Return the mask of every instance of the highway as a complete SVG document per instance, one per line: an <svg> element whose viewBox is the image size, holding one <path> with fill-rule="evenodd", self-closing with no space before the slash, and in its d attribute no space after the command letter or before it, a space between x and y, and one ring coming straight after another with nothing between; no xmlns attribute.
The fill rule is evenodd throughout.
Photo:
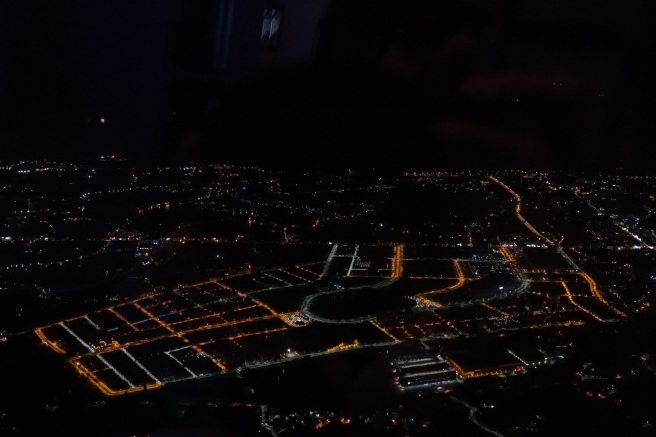
<svg viewBox="0 0 656 437"><path fill-rule="evenodd" d="M578 264L570 257L560 245L555 243L547 238L539 232L520 214L521 208L521 197L507 185L490 174L489 179L495 182L501 186L512 195L516 201L516 215L525 226L532 232L551 246L555 246L558 252L572 268L585 278L589 284L591 293L597 300L621 317L626 317L626 314L616 308L607 301L598 289L596 284L588 274L582 270ZM603 321L603 319L574 302L565 283L563 283L571 302L600 321ZM502 248L506 251L501 253L508 258L512 265L514 261L508 257L509 253L508 249ZM632 236L642 242L642 240L629 232L621 226L620 227ZM600 213L600 211L588 202L588 204ZM528 281L523 274L522 280Z"/></svg>

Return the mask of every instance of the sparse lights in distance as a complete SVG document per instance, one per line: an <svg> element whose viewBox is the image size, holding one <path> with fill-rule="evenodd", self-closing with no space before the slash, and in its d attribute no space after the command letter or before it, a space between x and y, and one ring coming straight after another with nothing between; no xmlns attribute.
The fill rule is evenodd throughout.
<svg viewBox="0 0 656 437"><path fill-rule="evenodd" d="M105 120L106 121L104 117L101 117L100 119L100 123L103 124L105 124Z"/></svg>

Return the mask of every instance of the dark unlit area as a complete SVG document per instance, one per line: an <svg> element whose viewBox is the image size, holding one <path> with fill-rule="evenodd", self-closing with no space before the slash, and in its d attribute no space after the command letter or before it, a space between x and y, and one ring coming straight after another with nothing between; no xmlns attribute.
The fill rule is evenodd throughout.
<svg viewBox="0 0 656 437"><path fill-rule="evenodd" d="M95 159L102 154L118 153L148 164L176 164L195 160L264 165L415 168L551 168L604 167L647 168L650 163L643 152L655 138L648 105L654 88L648 59L654 48L654 33L648 22L654 7L641 1L575 2L516 0L450 2L384 0L380 1L301 0L168 0L154 4L123 1L54 5L34 0L2 5L2 38L13 43L3 45L0 90L4 104L0 114L0 153L3 158L59 157L69 159Z"/></svg>

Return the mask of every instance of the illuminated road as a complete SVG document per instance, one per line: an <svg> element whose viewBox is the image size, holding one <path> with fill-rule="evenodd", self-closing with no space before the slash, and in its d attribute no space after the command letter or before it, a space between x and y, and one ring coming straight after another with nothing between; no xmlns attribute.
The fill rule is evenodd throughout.
<svg viewBox="0 0 656 437"><path fill-rule="evenodd" d="M357 254L359 247L359 245L355 245L355 250L352 256L352 259L348 270L346 276L351 276L351 272L353 269L355 262L357 258Z"/></svg>
<svg viewBox="0 0 656 437"><path fill-rule="evenodd" d="M240 367L247 368L256 368L269 366L274 364L278 364L299 359L306 357L317 357L327 355L344 351L372 347L384 347L391 346L397 343L396 341L391 341L387 342L380 342L376 343L351 345L349 347L335 348L330 348L327 350L296 355L291 357L287 357L277 360L273 360L264 362L250 363L245 363Z"/></svg>
<svg viewBox="0 0 656 437"><path fill-rule="evenodd" d="M165 354L175 361L182 367L194 378L198 377L198 375L197 375L187 367L185 366L183 362L176 358L172 353L173 352L180 350L186 349L190 346L186 346L184 347L172 350L166 351L163 353Z"/></svg>
<svg viewBox="0 0 656 437"><path fill-rule="evenodd" d="M451 286L440 289L430 291L417 294L417 301L424 304L428 307L441 307L442 305L430 299L426 296L445 293L447 292L456 290L461 287L465 284L466 280L463 269L460 264L457 260L453 260L454 266L457 276L457 282Z"/></svg>
<svg viewBox="0 0 656 437"><path fill-rule="evenodd" d="M154 375L144 366L131 354L126 350L127 349L121 348L122 352L127 356L152 379L158 384L161 385L161 381Z"/></svg>
<svg viewBox="0 0 656 437"><path fill-rule="evenodd" d="M334 244L324 265L323 270L319 278L323 278L327 273L328 272L333 259L334 258L338 248L338 244Z"/></svg>
<svg viewBox="0 0 656 437"><path fill-rule="evenodd" d="M571 293L565 282L561 281L561 285L565 288L566 294L571 303L586 313L599 321L603 321L603 319L591 311L579 304L574 300L574 296Z"/></svg>
<svg viewBox="0 0 656 437"><path fill-rule="evenodd" d="M477 299L472 299L468 301L450 304L441 304L426 297L428 295L439 294L456 290L464 285L466 281L462 268L459 262L454 260L454 264L458 277L458 282L450 287L419 294L417 296L417 301L420 307L424 306L428 308L438 307L443 308L464 307L478 304L482 304L493 301L503 299L511 295L520 295L530 290L530 282L525 275L517 265L514 257L506 247L501 247L500 252L507 260L510 264L514 274L520 281L519 285L504 290L504 293Z"/></svg>
<svg viewBox="0 0 656 437"><path fill-rule="evenodd" d="M87 343L81 339L78 335L62 322L58 324L61 326L67 331L81 344L86 348L93 353L95 352L95 349L92 347Z"/></svg>
<svg viewBox="0 0 656 437"><path fill-rule="evenodd" d="M177 337L184 341L185 343L189 343L188 339L184 337L185 332L180 332L175 330L141 306L134 302L134 306L135 306L158 323L172 334ZM226 370L225 365L210 355L206 354L214 364L222 370ZM205 354L205 352L197 346L191 346L196 352Z"/></svg>
<svg viewBox="0 0 656 437"><path fill-rule="evenodd" d="M613 306L606 300L598 289L596 284L594 280L578 266L564 250L559 245L558 251L565 259L589 284L591 293L599 302L603 304L614 312L618 315L622 317L627 317L627 315Z"/></svg>
<svg viewBox="0 0 656 437"><path fill-rule="evenodd" d="M464 401L457 398L455 396L449 395L449 399L450 398L464 406L469 409L469 416L471 421L479 427L485 431L498 437L503 437L503 434L500 433L489 428L480 422L478 420L475 415L476 412L478 412L477 408Z"/></svg>
<svg viewBox="0 0 656 437"><path fill-rule="evenodd" d="M519 220L534 234L546 242L550 245L554 245L556 244L547 238L533 227L521 214L521 197L513 190L507 185L495 177L490 175L489 178L490 179L498 184L502 187L512 195L516 201L515 213Z"/></svg>
<svg viewBox="0 0 656 437"><path fill-rule="evenodd" d="M514 197L516 201L516 215L524 225L536 235L552 246L556 246L558 252L572 268L585 278L590 286L591 294L601 303L621 317L626 317L626 314L616 308L607 301L598 289L596 284L589 275L582 270L578 265L565 251L560 245L553 242L539 232L527 221L521 215L521 197L507 185L498 179L490 175L489 178L500 185ZM595 318L603 321L603 319L580 306L570 297L570 299L574 304L590 314ZM508 257L509 253L508 248L502 248L502 254L510 260L512 265L514 261ZM564 281L562 285L566 288L568 296L571 296ZM642 242L637 236L630 233L628 234ZM524 275L521 279L528 281ZM623 230L628 231L623 228Z"/></svg>
<svg viewBox="0 0 656 437"><path fill-rule="evenodd" d="M615 221L611 215L611 220L615 226L619 228L628 235L640 243L642 247L650 249L654 249L654 247L644 242L642 238L632 232L625 226L620 222ZM605 214L603 210L593 205L588 199L581 196L580 191L576 190L575 192L576 196L583 199L587 204L590 207L596 211L598 215L608 216L608 214Z"/></svg>
<svg viewBox="0 0 656 437"><path fill-rule="evenodd" d="M578 273L589 283L590 289L593 296L600 302L605 305L612 310L617 314L623 317L627 317L627 315L621 311L617 309L604 299L603 295L599 291L595 282L587 273L582 271Z"/></svg>
<svg viewBox="0 0 656 437"><path fill-rule="evenodd" d="M401 277L403 272L403 251L404 245L401 244L394 247L394 257L392 263L392 272L391 277L396 278Z"/></svg>
<svg viewBox="0 0 656 437"><path fill-rule="evenodd" d="M375 316L371 315L349 319L330 319L319 316L310 311L310 307L315 299L320 296L331 294L335 294L365 288L381 288L389 285L399 279L397 278L388 278L371 285L365 285L346 289L332 290L328 290L310 295L305 298L301 306L300 311L302 315L310 319L318 322L334 324L353 324L365 322L373 320Z"/></svg>

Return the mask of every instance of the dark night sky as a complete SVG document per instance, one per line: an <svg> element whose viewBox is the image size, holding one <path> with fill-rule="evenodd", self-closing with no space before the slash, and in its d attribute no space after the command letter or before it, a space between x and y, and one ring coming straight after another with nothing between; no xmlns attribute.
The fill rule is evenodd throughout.
<svg viewBox="0 0 656 437"><path fill-rule="evenodd" d="M219 2L192 0L56 2L28 0L1 3L0 11L0 159L46 156L57 159L84 159L108 153L124 154L143 162L162 163L204 158L221 162L272 163L298 159L330 165L354 165L424 167L547 166L553 168L620 165L648 168L655 162L645 159L655 139L652 115L654 34L648 18L653 8L641 0L595 2L514 0L453 2L414 0L325 0L309 1L279 0L285 11L278 50L266 53L259 46L260 13L266 0L243 0L234 14L229 40L223 41L225 70L213 69L205 57L217 27L198 18L218 9Z"/></svg>
<svg viewBox="0 0 656 437"><path fill-rule="evenodd" d="M157 101L167 73L166 57L172 1L149 2L103 1L95 2L73 1L57 2L27 1L23 2L3 2L1 20L3 46L2 53L2 84L3 111L2 154L16 154L18 149L55 156L72 157L92 149L93 153L122 144L131 146L147 139L155 123ZM99 125L100 116L105 116L108 122L104 127Z"/></svg>

